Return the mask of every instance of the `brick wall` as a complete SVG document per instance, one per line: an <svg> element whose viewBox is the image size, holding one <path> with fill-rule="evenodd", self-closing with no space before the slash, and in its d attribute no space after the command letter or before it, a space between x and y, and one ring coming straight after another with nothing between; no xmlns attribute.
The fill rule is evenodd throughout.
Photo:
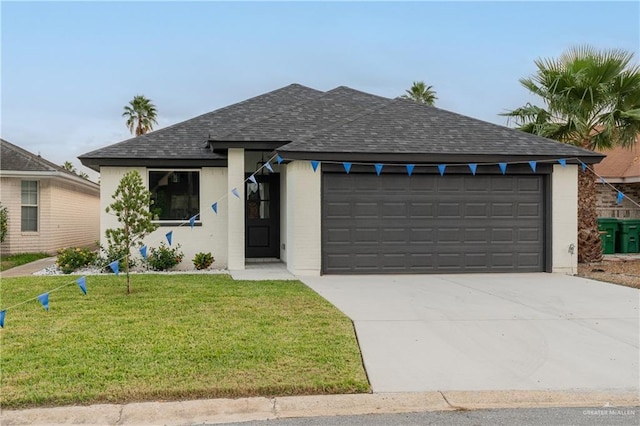
<svg viewBox="0 0 640 426"><path fill-rule="evenodd" d="M321 265L321 167L314 173L310 162L300 161L293 161L286 166L286 182L287 200L286 211L287 225L286 237L287 267L289 271L296 275L320 275Z"/></svg>
<svg viewBox="0 0 640 426"><path fill-rule="evenodd" d="M597 183L597 211L599 217L635 218L640 218L640 208L630 200L640 204L640 183L624 184L612 184L615 189L607 184ZM621 191L625 196L621 204L617 204L617 191Z"/></svg>

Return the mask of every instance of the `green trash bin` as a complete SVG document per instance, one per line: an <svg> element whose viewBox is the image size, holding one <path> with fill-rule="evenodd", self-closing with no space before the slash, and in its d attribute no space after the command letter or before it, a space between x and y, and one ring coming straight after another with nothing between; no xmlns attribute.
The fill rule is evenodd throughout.
<svg viewBox="0 0 640 426"><path fill-rule="evenodd" d="M640 220L634 219L619 219L619 231L618 244L616 247L618 253L636 253L640 252Z"/></svg>
<svg viewBox="0 0 640 426"><path fill-rule="evenodd" d="M614 254L616 249L616 244L618 231L619 227L619 223L618 219L612 218L598 218L598 226L602 242L603 254Z"/></svg>

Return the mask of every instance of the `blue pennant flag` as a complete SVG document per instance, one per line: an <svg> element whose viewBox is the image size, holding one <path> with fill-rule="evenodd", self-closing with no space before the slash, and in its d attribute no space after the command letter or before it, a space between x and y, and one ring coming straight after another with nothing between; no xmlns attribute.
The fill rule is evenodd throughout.
<svg viewBox="0 0 640 426"><path fill-rule="evenodd" d="M252 183L257 184L257 183L256 179L254 175L250 175L249 179Z"/></svg>
<svg viewBox="0 0 640 426"><path fill-rule="evenodd" d="M442 177L444 174L446 169L446 165L444 164L439 164L438 167L439 172Z"/></svg>
<svg viewBox="0 0 640 426"><path fill-rule="evenodd" d="M109 264L109 266L117 277L118 273L119 275L119 262L117 259Z"/></svg>
<svg viewBox="0 0 640 426"><path fill-rule="evenodd" d="M86 283L86 276L85 278L84 276L77 279L76 282L82 291L85 295L87 294Z"/></svg>
<svg viewBox="0 0 640 426"><path fill-rule="evenodd" d="M379 176L383 168L383 164L378 163L374 165L377 175Z"/></svg>
<svg viewBox="0 0 640 426"><path fill-rule="evenodd" d="M477 174L476 173L477 168L477 164L473 163L469 163L468 165L473 175Z"/></svg>
<svg viewBox="0 0 640 426"><path fill-rule="evenodd" d="M585 163L581 162L581 166L584 173L585 170L586 172L587 166Z"/></svg>
<svg viewBox="0 0 640 426"><path fill-rule="evenodd" d="M316 160L312 160L311 163L312 167L315 173L317 170L318 166L320 163L320 162Z"/></svg>
<svg viewBox="0 0 640 426"><path fill-rule="evenodd" d="M617 198L617 204L621 204L625 196L622 192L618 191Z"/></svg>
<svg viewBox="0 0 640 426"><path fill-rule="evenodd" d="M413 164L407 164L406 167L408 175L411 176L413 172L415 165Z"/></svg>
<svg viewBox="0 0 640 426"><path fill-rule="evenodd" d="M4 328L6 312L6 310L2 310L1 312L0 310L0 328Z"/></svg>
<svg viewBox="0 0 640 426"><path fill-rule="evenodd" d="M237 188L233 188L231 192L234 193L232 194L238 198L240 198L239 192L238 192Z"/></svg>
<svg viewBox="0 0 640 426"><path fill-rule="evenodd" d="M566 159L558 159L559 164L563 167L566 167Z"/></svg>
<svg viewBox="0 0 640 426"><path fill-rule="evenodd" d="M215 214L217 214L217 209L218 207L217 202L214 202L211 206L211 207Z"/></svg>
<svg viewBox="0 0 640 426"><path fill-rule="evenodd" d="M278 164L280 164L285 160L278 154L277 153L276 160Z"/></svg>
<svg viewBox="0 0 640 426"><path fill-rule="evenodd" d="M196 216L194 216L189 219L190 227L193 229L195 225Z"/></svg>
<svg viewBox="0 0 640 426"><path fill-rule="evenodd" d="M174 231L169 231L169 232L165 234L167 240L170 247L172 244L172 232Z"/></svg>
<svg viewBox="0 0 640 426"><path fill-rule="evenodd" d="M147 247L148 246L144 245L139 250L142 257L146 260L147 260Z"/></svg>
<svg viewBox="0 0 640 426"><path fill-rule="evenodd" d="M537 162L535 161L529 161L529 164L533 172L535 173L536 171Z"/></svg>
<svg viewBox="0 0 640 426"><path fill-rule="evenodd" d="M49 293L45 293L38 296L37 297L37 298L41 303L42 304L44 309L47 311L49 310Z"/></svg>
<svg viewBox="0 0 640 426"><path fill-rule="evenodd" d="M264 165L264 166L268 171L269 169L269 172L273 173L273 169L269 162L266 162Z"/></svg>
<svg viewBox="0 0 640 426"><path fill-rule="evenodd" d="M602 184L606 184L606 181L604 177L601 177L600 179Z"/></svg>
<svg viewBox="0 0 640 426"><path fill-rule="evenodd" d="M501 171L503 175L506 173L507 165L507 163L501 162L502 163L498 163Z"/></svg>
<svg viewBox="0 0 640 426"><path fill-rule="evenodd" d="M352 164L353 163L347 162L343 162L343 166L347 174L349 174Z"/></svg>

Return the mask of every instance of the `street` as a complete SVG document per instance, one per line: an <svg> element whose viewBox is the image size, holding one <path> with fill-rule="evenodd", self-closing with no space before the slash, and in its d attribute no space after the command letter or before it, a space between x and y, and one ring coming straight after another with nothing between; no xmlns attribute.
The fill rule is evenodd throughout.
<svg viewBox="0 0 640 426"><path fill-rule="evenodd" d="M392 425L397 426L420 425L445 425L458 426L481 425L510 426L514 425L525 426L537 426L541 425L556 426L574 425L579 426L612 425L630 425L637 426L640 422L640 407L592 407L590 408L549 408L503 409L460 411L447 411L393 414L376 414L353 416L314 417L300 418L293 418L235 423L231 423L227 425L260 426L381 426Z"/></svg>

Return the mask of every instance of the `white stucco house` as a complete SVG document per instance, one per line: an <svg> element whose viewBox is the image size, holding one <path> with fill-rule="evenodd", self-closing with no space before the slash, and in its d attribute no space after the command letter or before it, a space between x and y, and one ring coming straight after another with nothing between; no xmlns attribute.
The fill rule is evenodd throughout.
<svg viewBox="0 0 640 426"><path fill-rule="evenodd" d="M603 155L404 99L390 99L342 87L325 92L294 84L144 135L93 151L79 157L83 164L101 173L101 232L118 224L104 211L124 172L138 169L153 195L152 211L161 227L144 241L149 246L157 246L171 230L174 244L180 243L185 255L181 268L192 269L191 260L197 251L213 252L216 267L242 270L251 259L280 259L293 274L463 273L468 272L570 272L576 269L577 219L577 165L598 163ZM197 220L192 228L188 220L195 216ZM210 207L216 202L217 213Z"/></svg>

